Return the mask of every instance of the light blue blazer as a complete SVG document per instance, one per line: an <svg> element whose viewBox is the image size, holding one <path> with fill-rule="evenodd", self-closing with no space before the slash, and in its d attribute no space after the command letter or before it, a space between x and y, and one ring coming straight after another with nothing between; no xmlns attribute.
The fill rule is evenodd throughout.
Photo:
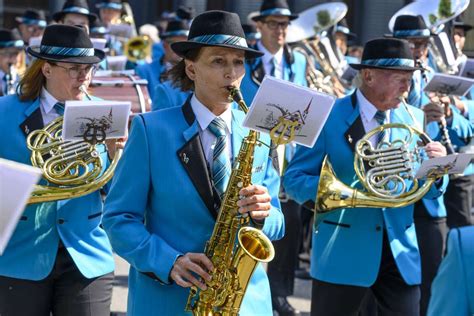
<svg viewBox="0 0 474 316"><path fill-rule="evenodd" d="M86 278L94 278L112 272L115 267L110 244L105 232L100 226L103 205L100 193L97 191L82 197L58 202L49 202L31 205L26 208L12 237L4 253L0 258L0 275L10 277L31 280L41 280L48 276L54 265L60 239L80 271ZM43 119L41 114L39 98L32 102L20 102L17 95L13 95L0 98L0 124L4 132L0 140L0 157L26 164L30 164L30 152L26 145L26 137L28 133L43 127ZM107 165L107 153L103 149L100 156Z"/></svg>
<svg viewBox="0 0 474 316"><path fill-rule="evenodd" d="M439 267L437 275L433 282L431 289L431 296L427 316L451 315L462 316L470 316L474 314L474 226L465 227L452 229L449 234L448 244L447 248L448 252L446 256Z"/></svg>
<svg viewBox="0 0 474 316"><path fill-rule="evenodd" d="M162 63L162 59L156 59L149 63L145 63L135 66L135 72L139 77L148 81L148 91L151 99L154 100L154 94L156 85L161 82L160 79L161 74L166 70Z"/></svg>
<svg viewBox="0 0 474 316"><path fill-rule="evenodd" d="M285 46L284 56L283 79L302 86L307 86L306 75L306 59L303 54L295 51L290 51L289 47ZM265 71L260 57L255 59L247 61L245 67L246 72L241 84L241 89L245 102L250 106L257 91L265 75ZM259 48L255 47L253 48L257 49Z"/></svg>
<svg viewBox="0 0 474 316"><path fill-rule="evenodd" d="M131 132L106 201L103 222L115 251L130 263L128 309L128 315L188 315L184 310L189 290L173 283L169 278L170 272L177 257L188 252L202 253L206 242L211 236L215 223L219 201L215 197L200 139L198 123L188 101L181 107L174 107L137 116L133 121ZM284 222L278 199L279 177L272 165L267 146L260 146L255 149L252 183L266 185L272 198L270 216L264 221L263 232L272 240L281 238L284 233ZM252 277L241 308L241 315L272 315L270 290L267 277L262 266L258 266ZM249 131L241 127L244 116L243 112L232 110L232 155L236 157L242 141ZM261 134L261 140L269 145L269 137Z"/></svg>
<svg viewBox="0 0 474 316"><path fill-rule="evenodd" d="M181 106L191 94L191 91L181 91L181 89L177 87L174 87L171 81L168 80L162 83L158 83L155 88L154 96L152 100L152 109L153 111L167 108L177 106Z"/></svg>
<svg viewBox="0 0 474 316"><path fill-rule="evenodd" d="M318 214L313 233L313 247L311 265L311 274L313 278L331 283L369 287L375 282L379 270L382 248L383 232L385 228L393 255L402 276L407 284L419 284L421 280L420 269L420 259L413 220L413 205L399 208L354 208L342 209L324 214ZM357 179L353 165L355 144L365 133L355 94L337 100L314 148L298 147L294 157L289 164L283 180L283 185L289 196L301 204L314 202L319 181L319 175L323 160L326 155L332 164L336 175L344 184L351 185ZM414 123L404 107L391 111L390 122ZM426 197L436 198L444 191L446 183L439 190L434 185ZM424 112L410 106L415 117L422 125ZM401 132L393 131L391 139L397 138Z"/></svg>

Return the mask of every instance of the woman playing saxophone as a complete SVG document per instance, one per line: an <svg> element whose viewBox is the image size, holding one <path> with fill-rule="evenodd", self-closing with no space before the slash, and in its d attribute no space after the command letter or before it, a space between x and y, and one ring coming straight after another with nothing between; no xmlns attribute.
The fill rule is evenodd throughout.
<svg viewBox="0 0 474 316"><path fill-rule="evenodd" d="M190 286L204 291L216 276L214 262L203 253L207 242L213 234L219 210L223 210L225 192L231 190L240 196L232 209L248 219L250 226L261 228L263 233L271 239L281 238L283 234L283 220L278 199L279 176L273 167L267 146L256 146L250 168L251 184L232 187L231 168L240 157L239 150L248 131L242 127L244 113L237 110L230 99L229 87L239 87L245 72L244 59L260 56L259 52L248 48L238 15L223 11L209 11L195 17L187 41L172 43L171 48L184 59L171 70L171 78L184 90L192 89L193 93L183 105L138 116L134 120L123 158L119 163L106 204L103 223L115 250L130 263L128 313L132 315L184 315ZM240 310L240 315L272 315L269 284L262 266L258 265L249 282ZM269 144L269 137L261 134L258 141Z"/></svg>

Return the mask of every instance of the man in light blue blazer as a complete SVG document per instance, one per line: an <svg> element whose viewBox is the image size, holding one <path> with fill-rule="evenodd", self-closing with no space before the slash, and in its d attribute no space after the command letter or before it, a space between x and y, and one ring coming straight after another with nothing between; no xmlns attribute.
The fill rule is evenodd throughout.
<svg viewBox="0 0 474 316"><path fill-rule="evenodd" d="M29 205L24 211L8 245L0 259L0 315L86 315L90 314L106 316L110 315L114 263L111 247L105 232L100 225L102 213L102 198L99 190L81 197ZM92 77L93 67L106 57L102 51L95 50L86 32L81 27L62 25L53 25L46 28L40 48L28 48L28 53L36 58L26 72L20 83L20 93L0 98L0 124L5 134L0 138L0 157L31 165L31 152L27 146L27 136L32 132L42 128L61 115L64 110L64 102L68 100L82 100L84 94L80 88L88 86ZM107 153L103 147L96 146L104 166L108 164ZM47 185L46 180L42 180L42 185Z"/></svg>
<svg viewBox="0 0 474 316"><path fill-rule="evenodd" d="M447 249L448 251L440 266L436 277L432 284L432 292L427 315L432 316L446 315L469 316L474 314L474 226L465 227L452 229L449 233Z"/></svg>
<svg viewBox="0 0 474 316"><path fill-rule="evenodd" d="M413 204L396 208L343 208L327 213L317 215L313 236L313 251L311 260L311 274L313 278L312 315L356 315L364 297L370 289L378 302L379 312L383 315L419 315L420 260L413 221ZM390 123L403 123L423 130L423 113L414 107L402 105L399 98L408 91L412 73L416 68L407 42L396 39L374 39L365 44L364 53L360 64L350 64L357 69L362 83L355 93L337 101L314 147L310 149L299 147L284 176L283 184L289 195L301 204L314 204L320 179L320 171L325 156L331 162L337 177L345 184L360 189L353 163L356 143L369 131L381 124ZM368 139L373 146L382 141L394 141L406 136L403 131L396 129ZM439 143L430 142L424 148L429 157L446 155L445 148ZM437 198L444 190L444 180L438 180L425 197ZM417 142L408 145L413 149Z"/></svg>
<svg viewBox="0 0 474 316"><path fill-rule="evenodd" d="M170 46L173 42L185 40L189 32L188 22L184 20L175 20L169 22L166 30L160 37L163 44L164 53L161 58L153 60L151 63L147 63L137 66L135 69L136 74L142 78L148 80L148 89L151 99L161 103L161 100L153 98L156 86L160 83L166 81L166 72L176 63L180 60L180 57L173 52Z"/></svg>
<svg viewBox="0 0 474 316"><path fill-rule="evenodd" d="M207 287L204 283L211 275L212 263L203 251L213 232L223 196L229 179L231 161L235 161L248 130L242 127L244 113L232 108L227 87L239 85L245 72L244 59L259 56L259 52L247 47L238 15L222 11L208 11L196 17L191 26L188 40L174 43L171 48L184 59L174 67L181 71L180 84L194 90L193 95L180 107L173 107L137 116L132 123L132 129L122 158L118 165L111 189L106 201L103 223L115 251L130 263L128 309L128 315L189 315L185 310L190 286L195 285L201 290ZM284 224L278 199L279 177L269 157L269 147L256 145L251 178L253 185L241 189L235 188L243 198L238 202L239 212L249 214L251 225L260 228L271 239L280 239L284 232ZM272 315L272 310L269 284L263 267L259 263L251 278L240 309L240 315ZM259 139L266 144L270 143L268 135L261 134ZM217 123L222 130L219 136L214 134Z"/></svg>

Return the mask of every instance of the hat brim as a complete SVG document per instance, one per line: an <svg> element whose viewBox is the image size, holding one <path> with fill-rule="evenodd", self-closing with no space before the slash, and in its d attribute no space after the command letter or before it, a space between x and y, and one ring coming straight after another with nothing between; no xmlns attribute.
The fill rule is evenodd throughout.
<svg viewBox="0 0 474 316"><path fill-rule="evenodd" d="M473 27L472 25L466 24L462 24L456 25L455 23L454 27L457 28L463 28L464 30L464 32L466 32L470 31Z"/></svg>
<svg viewBox="0 0 474 316"><path fill-rule="evenodd" d="M102 50L94 49L94 56L77 56L79 57L63 56L43 54L39 52L39 46L33 47L27 47L27 53L36 58L45 60L49 61L60 62L72 63L83 64L93 64L101 62L105 58L105 54Z"/></svg>
<svg viewBox="0 0 474 316"><path fill-rule="evenodd" d="M257 22L265 18L265 17L272 16L279 16L288 17L290 21L297 19L300 16L297 14L286 15L282 14L271 14L267 15L258 15L251 18L254 22Z"/></svg>
<svg viewBox="0 0 474 316"><path fill-rule="evenodd" d="M383 36L386 38L390 38L406 40L411 39L428 39L432 36L434 35L431 31L429 36L412 36L396 37L392 35L394 34L384 34Z"/></svg>
<svg viewBox="0 0 474 316"><path fill-rule="evenodd" d="M366 68L374 69L389 70L408 71L413 71L420 70L424 69L422 67L418 67L400 66L378 66L359 64L349 63L349 66L356 70L360 70Z"/></svg>
<svg viewBox="0 0 474 316"><path fill-rule="evenodd" d="M66 14L77 14L87 16L90 24L94 23L98 18L98 16L94 13L87 14L76 12L69 12L59 11L61 12L57 12L52 15L53 20L57 22L61 20Z"/></svg>
<svg viewBox="0 0 474 316"><path fill-rule="evenodd" d="M235 49L245 51L245 58L252 59L260 57L264 55L264 53L254 49L239 46L224 44L207 44L195 42L187 41L176 42L171 44L172 50L181 57L185 57L185 54L190 50L199 48L204 47L222 47Z"/></svg>

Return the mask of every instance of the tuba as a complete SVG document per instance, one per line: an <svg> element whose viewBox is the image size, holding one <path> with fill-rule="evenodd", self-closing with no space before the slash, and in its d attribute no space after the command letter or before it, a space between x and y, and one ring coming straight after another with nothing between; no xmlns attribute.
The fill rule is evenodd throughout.
<svg viewBox="0 0 474 316"><path fill-rule="evenodd" d="M338 96L344 95L344 89L347 84L342 81L341 76L343 72L343 68L347 65L340 53L327 36L327 31L341 20L347 14L347 4L340 2L319 4L300 13L299 17L289 25L287 40L295 50L301 52L307 58L307 80L310 87L319 91ZM316 63L319 64L319 70Z"/></svg>
<svg viewBox="0 0 474 316"><path fill-rule="evenodd" d="M258 132L251 130L248 136L244 138L241 147L234 163L230 178L213 232L205 247L204 253L210 258L214 266L211 281L206 281L207 289L203 291L195 287L191 288L186 306L186 311L192 311L193 315L207 316L216 315L233 315L237 316L247 287L254 270L259 262L270 262L274 256L274 248L268 237L258 229L248 226L249 217L241 215L238 211L239 190L251 184L251 173L253 162L254 149L258 144ZM232 97L239 105L244 112L249 111L238 89L231 87L230 92Z"/></svg>
<svg viewBox="0 0 474 316"><path fill-rule="evenodd" d="M382 125L370 131L360 140L356 143L354 159L354 169L359 181L363 188L359 190L351 187L338 180L327 156L325 158L321 169L317 195L315 199L315 213L324 213L343 208L351 208L372 207L376 208L391 207L401 207L415 203L425 195L437 178L447 172L443 170L432 170L428 175L427 179L422 186L415 177L416 169L424 158L423 151L415 145L419 139L425 145L432 141L425 133L416 127L399 123L392 123ZM394 129L402 130L405 137L391 141L383 141L374 147L370 141L370 138L382 132L387 133ZM416 122L411 112L407 109L415 123Z"/></svg>
<svg viewBox="0 0 474 316"><path fill-rule="evenodd" d="M103 171L105 164L100 158L99 147L105 147L105 140L97 141L92 140L70 141L63 141L61 136L62 132L63 117L58 117L42 129L31 132L27 138L27 146L31 153L31 162L33 166L40 168L43 172L43 179L47 181L48 185L36 185L28 201L28 204L40 203L80 197L96 191L105 185L112 177L117 164L122 154L122 149L116 150L114 157L107 170Z"/></svg>

